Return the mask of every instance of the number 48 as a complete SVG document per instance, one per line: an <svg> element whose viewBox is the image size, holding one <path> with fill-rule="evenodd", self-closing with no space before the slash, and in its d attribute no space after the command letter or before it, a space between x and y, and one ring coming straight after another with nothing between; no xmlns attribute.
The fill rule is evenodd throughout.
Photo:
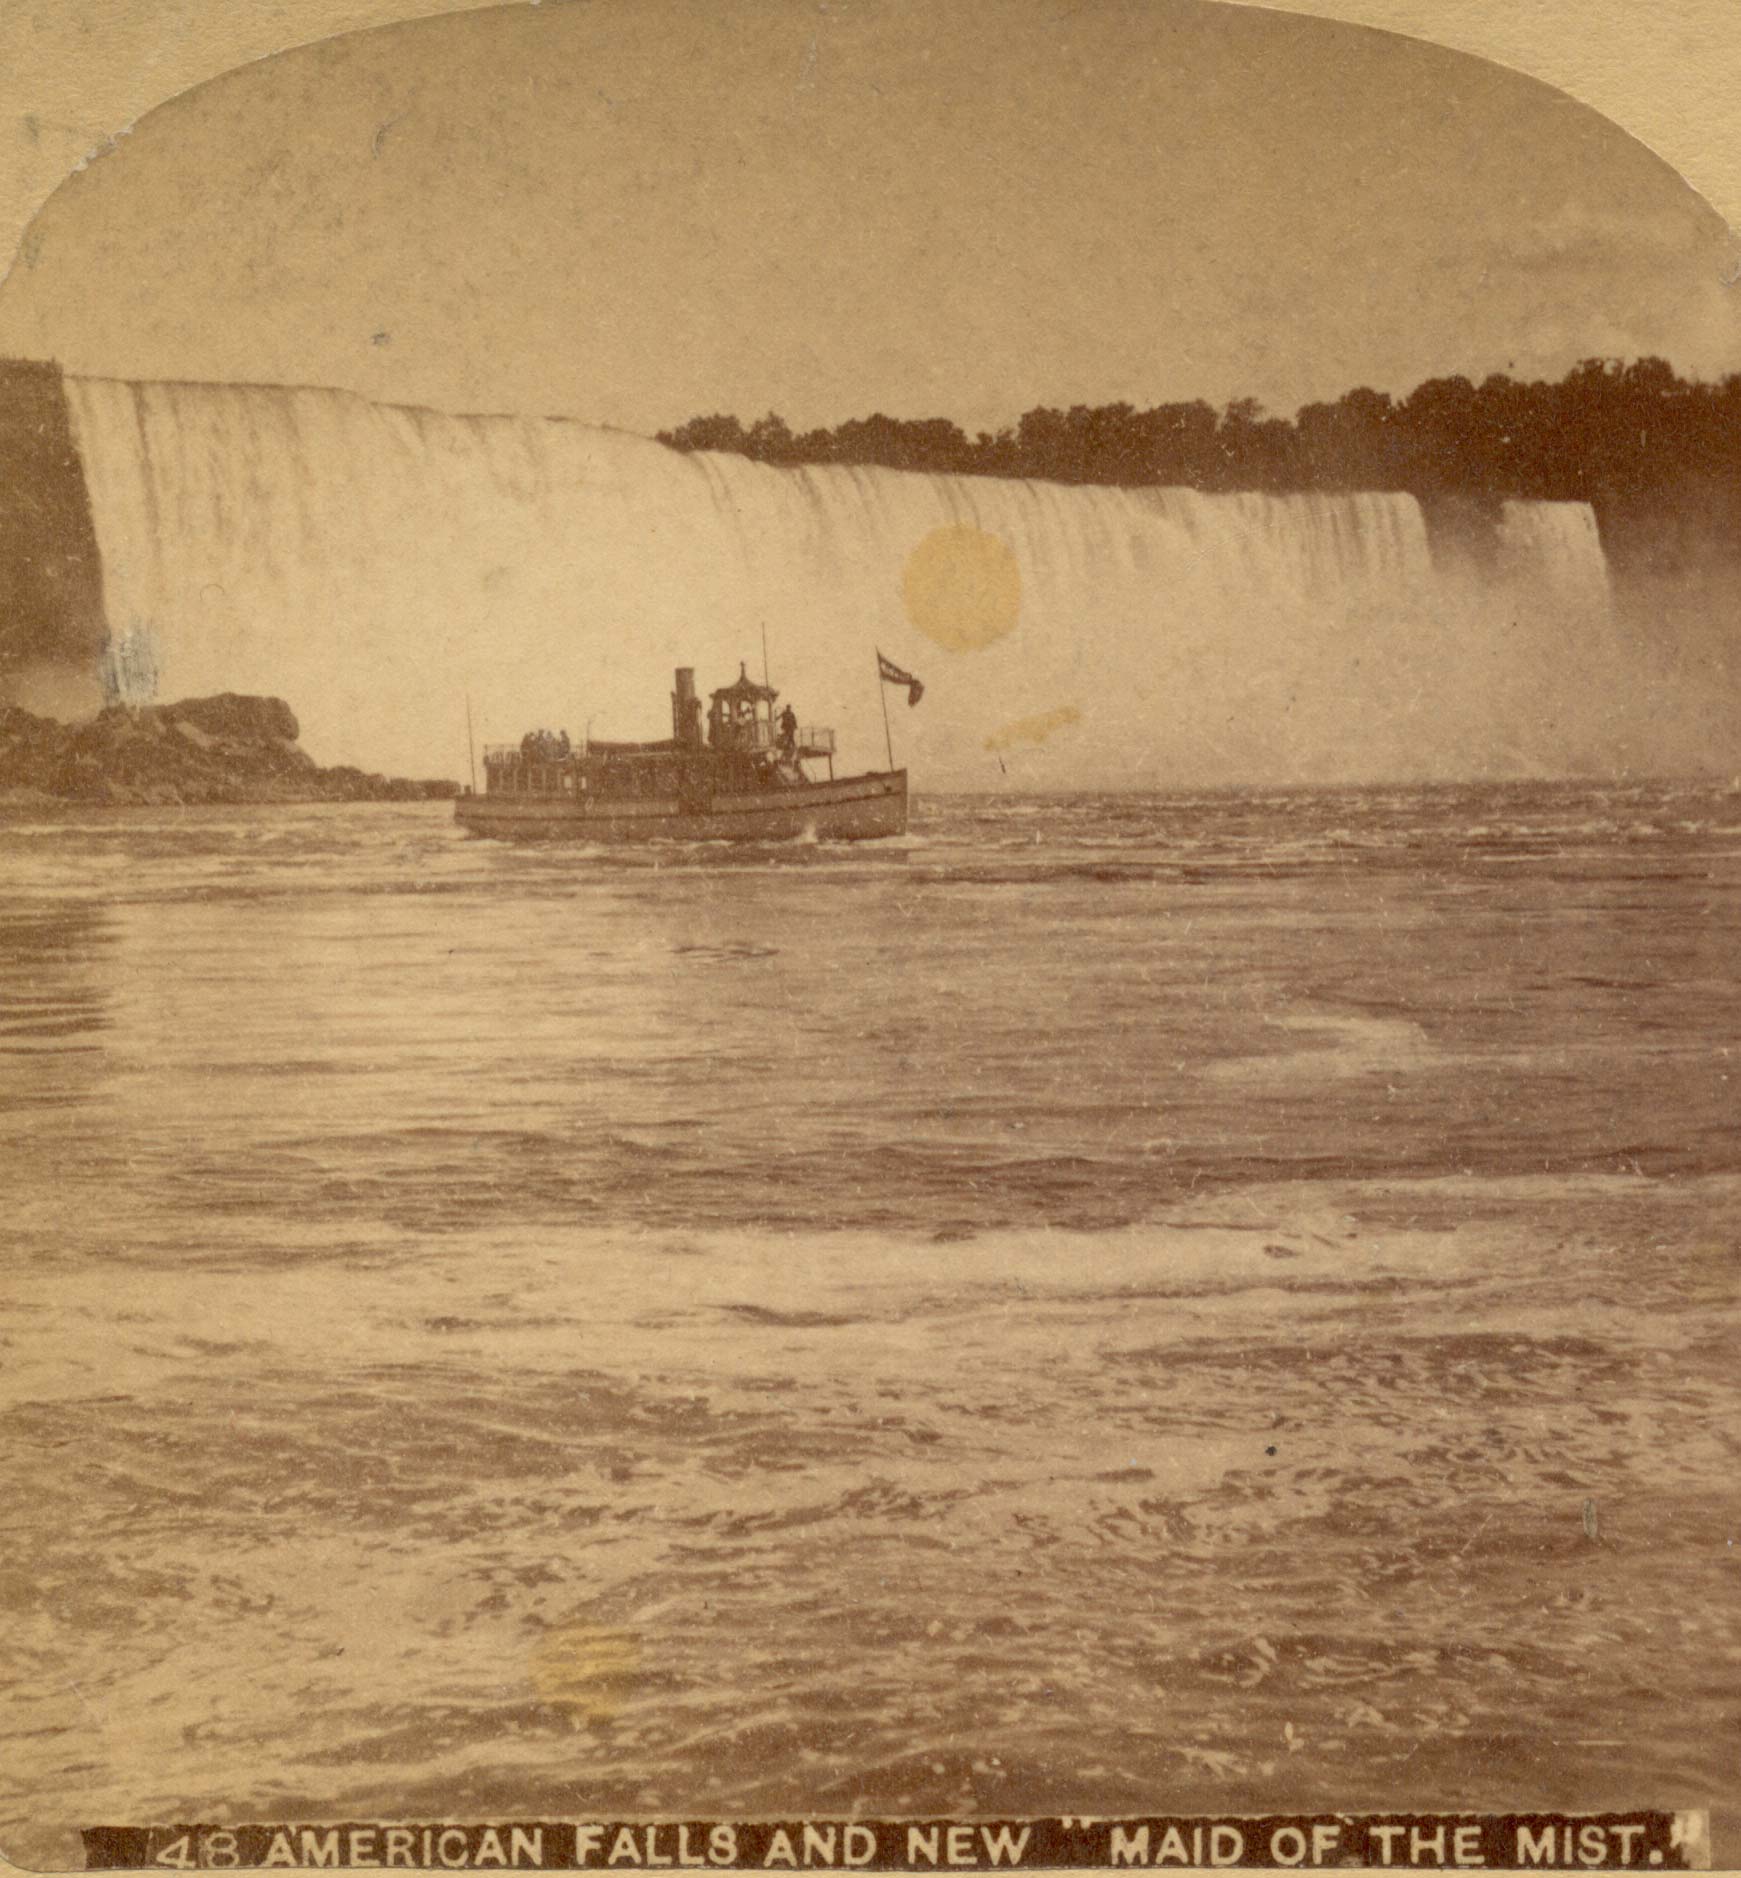
<svg viewBox="0 0 1741 1878"><path fill-rule="evenodd" d="M238 1863L238 1848L235 1833L221 1828L197 1835L185 1832L159 1850L154 1859L154 1864L185 1871L233 1869Z"/></svg>

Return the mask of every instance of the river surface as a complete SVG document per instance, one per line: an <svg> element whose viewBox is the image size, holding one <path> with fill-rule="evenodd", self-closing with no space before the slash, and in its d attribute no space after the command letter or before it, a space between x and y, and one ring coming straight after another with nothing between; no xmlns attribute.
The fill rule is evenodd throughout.
<svg viewBox="0 0 1741 1878"><path fill-rule="evenodd" d="M685 1817L1727 1805L1741 1764L1741 1338L1741 795L1666 785L927 800L891 848L606 854L463 839L440 804L74 813L0 823L0 1163L3 1191L0 1849L27 1865L77 1864L77 1825L191 1819Z"/></svg>

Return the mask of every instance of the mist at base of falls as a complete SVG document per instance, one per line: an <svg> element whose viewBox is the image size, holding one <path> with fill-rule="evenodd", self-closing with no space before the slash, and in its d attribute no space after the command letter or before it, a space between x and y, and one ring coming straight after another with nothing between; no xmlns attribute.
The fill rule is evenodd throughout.
<svg viewBox="0 0 1741 1878"><path fill-rule="evenodd" d="M1580 504L1507 504L1488 554L1434 553L1419 503L1400 494L1274 496L1080 487L842 467L779 469L727 455L694 455L567 420L442 415L327 390L65 381L102 564L112 693L139 701L234 689L288 699L315 758L404 774L466 776L468 699L479 745L541 725L607 738L667 736L672 668L693 665L702 692L763 665L806 722L836 726L843 774L885 763L877 649L926 681L919 708L889 692L894 752L921 788L1112 786L1681 772L1737 765L1735 696L1722 660L1656 643L1614 602L1592 511ZM1012 556L1019 592L1007 621L970 650L911 609L904 576L913 554L942 529L991 538Z"/></svg>

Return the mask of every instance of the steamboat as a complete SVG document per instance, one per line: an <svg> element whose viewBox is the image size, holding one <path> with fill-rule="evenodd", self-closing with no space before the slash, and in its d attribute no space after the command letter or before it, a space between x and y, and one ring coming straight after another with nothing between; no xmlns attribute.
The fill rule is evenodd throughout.
<svg viewBox="0 0 1741 1878"><path fill-rule="evenodd" d="M691 668L677 668L671 694L672 736L652 743L587 740L573 747L565 734L531 731L516 745L485 746L483 793L472 789L456 800L456 820L473 833L506 838L570 838L596 842L866 840L905 834L909 813L906 769L835 777L835 739L832 729L802 726L789 703L776 717L777 690L749 679L742 664L736 681L713 692L704 719Z"/></svg>

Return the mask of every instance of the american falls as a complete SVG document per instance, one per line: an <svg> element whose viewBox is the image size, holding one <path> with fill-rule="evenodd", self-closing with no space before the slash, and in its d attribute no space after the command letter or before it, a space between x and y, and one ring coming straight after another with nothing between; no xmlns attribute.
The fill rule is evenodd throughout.
<svg viewBox="0 0 1741 1878"><path fill-rule="evenodd" d="M730 455L681 454L644 438L561 418L449 415L322 389L127 382L67 376L63 395L100 569L108 694L135 702L228 690L281 695L297 711L311 755L401 774L465 776L467 703L480 743L540 726L609 738L667 735L672 668L693 665L702 691L764 666L806 722L837 727L843 773L885 761L877 651L925 681L922 705L888 696L895 756L921 789L1529 777L1691 766L1699 714L1668 709L1647 645L1620 621L1593 514L1584 505L1506 503L1478 548L1436 536L1413 496L1369 493L1279 496L1086 487L848 467L775 468ZM915 606L912 571L959 552L961 588ZM956 633L948 607L975 608L973 581L994 564L1002 585L991 615Z"/></svg>

